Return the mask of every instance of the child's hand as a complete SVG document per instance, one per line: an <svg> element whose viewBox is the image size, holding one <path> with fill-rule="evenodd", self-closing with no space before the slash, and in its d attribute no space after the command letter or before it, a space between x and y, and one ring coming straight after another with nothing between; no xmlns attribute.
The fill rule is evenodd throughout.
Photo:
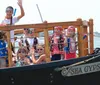
<svg viewBox="0 0 100 85"><path fill-rule="evenodd" d="M30 51L31 54L34 54L34 48L31 48Z"/></svg>
<svg viewBox="0 0 100 85"><path fill-rule="evenodd" d="M24 63L27 65L31 64L30 63L29 59L25 58Z"/></svg>

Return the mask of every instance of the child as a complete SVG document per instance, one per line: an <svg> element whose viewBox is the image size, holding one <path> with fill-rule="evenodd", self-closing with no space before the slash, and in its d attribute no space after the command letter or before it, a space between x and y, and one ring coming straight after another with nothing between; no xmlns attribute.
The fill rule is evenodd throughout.
<svg viewBox="0 0 100 85"><path fill-rule="evenodd" d="M61 57L64 45L64 37L62 31L63 33L63 28L61 26L58 26L54 27L54 32L52 36L50 41L51 41L50 45L51 43L50 49L51 47L50 51L51 49L51 61L57 60L61 60Z"/></svg>
<svg viewBox="0 0 100 85"><path fill-rule="evenodd" d="M31 49L32 56L32 60L34 64L39 64L46 63L46 56L44 52L44 49L42 45L38 45L37 47L37 51L38 55L35 55L34 50L35 49Z"/></svg>
<svg viewBox="0 0 100 85"><path fill-rule="evenodd" d="M6 48L5 37L5 33L2 31L0 31L0 68L2 68L6 67L6 60L8 53Z"/></svg>
<svg viewBox="0 0 100 85"><path fill-rule="evenodd" d="M67 30L65 42L65 48L64 46L65 56L65 60L72 59L72 58L76 58L76 45L75 32L75 27L73 26L69 26Z"/></svg>
<svg viewBox="0 0 100 85"><path fill-rule="evenodd" d="M16 64L16 66L20 66L31 65L31 62L29 57L28 56L28 50L24 47L20 47L18 50L17 55L17 59L18 57Z"/></svg>
<svg viewBox="0 0 100 85"><path fill-rule="evenodd" d="M1 23L7 25L14 25L16 23L25 15L22 3L22 0L18 0L18 4L20 8L21 12L21 14L16 17L13 17L13 14L14 10L12 6L8 6L5 11L6 12L6 16L5 17L2 21ZM12 50L15 54L14 50L14 46L13 48L14 42L14 30L11 30L10 33L11 41L12 45L11 43L12 47Z"/></svg>

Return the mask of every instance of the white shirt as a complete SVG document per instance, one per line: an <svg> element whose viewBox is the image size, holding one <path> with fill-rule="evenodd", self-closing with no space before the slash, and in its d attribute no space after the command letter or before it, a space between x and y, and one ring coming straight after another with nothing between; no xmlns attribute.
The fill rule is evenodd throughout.
<svg viewBox="0 0 100 85"><path fill-rule="evenodd" d="M29 42L30 47L33 47L34 42L34 38L27 38L28 44Z"/></svg>
<svg viewBox="0 0 100 85"><path fill-rule="evenodd" d="M14 42L14 30L11 30L10 32L11 42ZM2 22L2 24L10 24L11 19L10 21L10 19L6 19L6 17ZM18 21L17 17L13 17L12 19L12 25L14 25L17 21L18 23Z"/></svg>
<svg viewBox="0 0 100 85"><path fill-rule="evenodd" d="M25 40L27 40L31 48L33 46L34 42L34 38L30 38L26 37L25 36L24 34L22 39L23 41L23 45L26 46L27 46L25 42ZM21 42L21 41L22 40L18 41Z"/></svg>

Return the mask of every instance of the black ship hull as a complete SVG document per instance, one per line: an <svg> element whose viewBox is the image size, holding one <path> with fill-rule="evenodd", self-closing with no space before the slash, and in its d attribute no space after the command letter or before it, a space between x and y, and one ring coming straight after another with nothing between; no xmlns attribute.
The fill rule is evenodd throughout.
<svg viewBox="0 0 100 85"><path fill-rule="evenodd" d="M100 71L99 63L100 59L99 55L95 55L93 56L88 56L80 58L68 60L57 61L49 63L37 65L33 65L20 67L8 68L4 69L0 69L0 83L3 85L100 85L100 73L99 69ZM73 69L69 71L68 70L69 68L73 67L74 67L74 71ZM82 72L84 67L86 71ZM90 64L90 68L89 66ZM81 68L82 66L83 68ZM93 64L94 63L96 64ZM91 65L92 64L94 65ZM69 72L69 75L68 73Z"/></svg>

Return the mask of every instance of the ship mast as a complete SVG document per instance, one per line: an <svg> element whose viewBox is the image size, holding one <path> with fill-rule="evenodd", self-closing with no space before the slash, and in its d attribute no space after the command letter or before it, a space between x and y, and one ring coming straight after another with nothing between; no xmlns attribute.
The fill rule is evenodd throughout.
<svg viewBox="0 0 100 85"><path fill-rule="evenodd" d="M40 17L42 22L43 22L43 18L39 8L38 4L36 4Z"/></svg>

